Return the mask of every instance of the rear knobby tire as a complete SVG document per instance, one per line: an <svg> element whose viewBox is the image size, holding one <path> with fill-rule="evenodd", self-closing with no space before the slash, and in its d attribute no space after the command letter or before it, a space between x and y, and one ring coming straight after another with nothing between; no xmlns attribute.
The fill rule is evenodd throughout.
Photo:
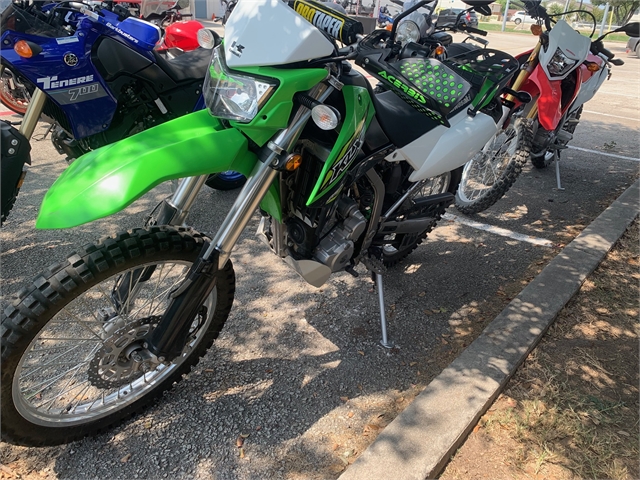
<svg viewBox="0 0 640 480"><path fill-rule="evenodd" d="M0 225L3 225L6 220L16 201L27 170L23 170L22 175L17 178L14 185L7 188L3 187L0 191Z"/></svg>
<svg viewBox="0 0 640 480"><path fill-rule="evenodd" d="M475 214L483 211L495 204L513 186L529 157L533 135L531 119L517 119L503 132L498 132L494 140L497 144L492 145L490 153L485 158L483 153L479 153L465 165L459 188L456 195L455 208L463 214Z"/></svg>
<svg viewBox="0 0 640 480"><path fill-rule="evenodd" d="M555 160L559 158L559 149L548 149L544 146L544 153L534 153L536 149L535 145L532 146L531 162L536 169L543 169L549 166ZM581 116L583 110L583 106L580 106L575 113L574 112L563 126L563 130L567 131L568 133L573 134ZM559 142L556 136L556 142L561 144L556 146L566 146L566 143ZM538 126L539 130L543 127Z"/></svg>
<svg viewBox="0 0 640 480"><path fill-rule="evenodd" d="M421 232L413 234L395 234L384 237L382 249L382 259L385 267L391 267L403 260L423 242L434 228L445 212L448 205L435 205L437 206L426 207L424 211L411 213L407 219L430 217L433 219L428 228ZM407 203L406 207L410 207L415 200L437 194L448 192L455 195L461 177L462 167L455 170L439 176L425 180L423 186ZM402 208L397 212L398 220L403 219ZM406 188L414 184L407 181Z"/></svg>
<svg viewBox="0 0 640 480"><path fill-rule="evenodd" d="M235 288L234 270L230 261L217 274L217 284L192 323L187 342L181 354L169 363L141 363L141 357L131 353L130 345L142 344L144 336L152 332L168 303L168 295L182 279L200 252L205 240L202 235L184 228L151 227L120 234L85 247L61 264L54 265L35 279L32 285L19 292L17 300L5 310L0 325L1 347L1 375L2 439L14 443L33 446L61 444L101 432L138 413L182 379L200 359L218 336L230 312ZM130 301L115 303L111 282L127 283ZM131 278L125 272L146 272L146 280L125 281Z"/></svg>

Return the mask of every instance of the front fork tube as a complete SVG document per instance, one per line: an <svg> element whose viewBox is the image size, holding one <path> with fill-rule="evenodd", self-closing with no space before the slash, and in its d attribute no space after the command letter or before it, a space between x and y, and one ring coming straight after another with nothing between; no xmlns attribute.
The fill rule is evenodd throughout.
<svg viewBox="0 0 640 480"><path fill-rule="evenodd" d="M171 302L147 342L149 351L162 361L170 361L181 353L193 320L201 311L202 305L215 287L218 270L224 268L240 235L247 225L278 173L272 166L277 165L279 155L286 155L294 146L311 115L311 110L301 105L289 127L278 134L263 151L266 157L257 164L220 227L213 241L204 247L200 255L189 271L185 280L171 295ZM322 103L334 89L322 82L308 94Z"/></svg>
<svg viewBox="0 0 640 480"><path fill-rule="evenodd" d="M35 129L43 109L46 98L46 94L38 88L36 88L30 100L26 111L23 117L19 131L23 135L29 140ZM0 65L0 77L5 69L5 65Z"/></svg>
<svg viewBox="0 0 640 480"><path fill-rule="evenodd" d="M29 104L23 118L19 131L28 139L30 139L36 127L44 106L46 99L46 94L40 89L36 88L29 102Z"/></svg>
<svg viewBox="0 0 640 480"><path fill-rule="evenodd" d="M154 218L150 218L147 224L170 225L174 225L179 226L184 224L192 206L194 203L198 194L207 180L208 175L200 175L202 176L189 177L182 179L172 196L162 202L158 213Z"/></svg>
<svg viewBox="0 0 640 480"><path fill-rule="evenodd" d="M539 41L534 49L529 56L526 63L526 68L522 69L511 88L517 92L526 83L534 69L538 64L538 56L543 44ZM537 97L535 98L527 108L528 110L526 118L532 119L536 117L538 109ZM516 99L511 95L507 95L506 100L513 101Z"/></svg>

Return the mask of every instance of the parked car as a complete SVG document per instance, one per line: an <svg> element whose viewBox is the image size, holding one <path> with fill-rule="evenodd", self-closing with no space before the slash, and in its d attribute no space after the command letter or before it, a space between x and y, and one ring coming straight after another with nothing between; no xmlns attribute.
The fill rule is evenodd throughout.
<svg viewBox="0 0 640 480"><path fill-rule="evenodd" d="M630 37L627 43L626 49L626 53L630 53L635 52L635 53L639 58L640 56L640 37Z"/></svg>
<svg viewBox="0 0 640 480"><path fill-rule="evenodd" d="M436 23L439 26L450 25L454 24L458 16L465 9L455 8L449 9L444 9L439 12ZM462 16L461 21L465 26L478 27L478 20L477 16L475 12L471 11L472 12L467 12Z"/></svg>
<svg viewBox="0 0 640 480"><path fill-rule="evenodd" d="M517 11L511 16L510 21L512 21L517 25L524 22L525 23L535 23L535 19L531 16L527 15L525 11Z"/></svg>

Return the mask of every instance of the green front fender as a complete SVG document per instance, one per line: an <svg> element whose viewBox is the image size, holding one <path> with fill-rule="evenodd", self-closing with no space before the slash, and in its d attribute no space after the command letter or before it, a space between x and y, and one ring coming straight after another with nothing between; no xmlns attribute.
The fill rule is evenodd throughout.
<svg viewBox="0 0 640 480"><path fill-rule="evenodd" d="M118 212L157 185L168 180L233 170L249 175L257 161L256 155L249 151L246 137L235 128L224 128L219 120L210 116L205 109L165 123L118 142L88 153L77 159L55 182L45 196L36 223L36 228L43 229L67 228L83 224Z"/></svg>

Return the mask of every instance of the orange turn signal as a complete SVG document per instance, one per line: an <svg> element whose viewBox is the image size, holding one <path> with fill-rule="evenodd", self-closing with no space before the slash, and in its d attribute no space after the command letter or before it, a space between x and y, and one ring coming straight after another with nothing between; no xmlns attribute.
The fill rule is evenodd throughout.
<svg viewBox="0 0 640 480"><path fill-rule="evenodd" d="M587 69L592 72L596 72L600 70L602 68L597 63L593 62L588 62L587 64L586 62Z"/></svg>
<svg viewBox="0 0 640 480"><path fill-rule="evenodd" d="M444 54L446 50L445 49L443 46L439 46L434 49L435 55L440 55Z"/></svg>
<svg viewBox="0 0 640 480"><path fill-rule="evenodd" d="M541 26L537 24L532 24L534 25L531 25L530 29L533 35L538 36L540 36L542 33L542 28Z"/></svg>
<svg viewBox="0 0 640 480"><path fill-rule="evenodd" d="M387 31L391 31L393 26L392 24L388 24L385 28Z"/></svg>
<svg viewBox="0 0 640 480"><path fill-rule="evenodd" d="M293 171L297 169L301 165L302 157L301 155L297 154L292 154L288 156L285 166L286 171Z"/></svg>
<svg viewBox="0 0 640 480"><path fill-rule="evenodd" d="M14 46L14 51L20 56L24 58L30 58L33 56L33 52L29 44L24 40L19 40Z"/></svg>

